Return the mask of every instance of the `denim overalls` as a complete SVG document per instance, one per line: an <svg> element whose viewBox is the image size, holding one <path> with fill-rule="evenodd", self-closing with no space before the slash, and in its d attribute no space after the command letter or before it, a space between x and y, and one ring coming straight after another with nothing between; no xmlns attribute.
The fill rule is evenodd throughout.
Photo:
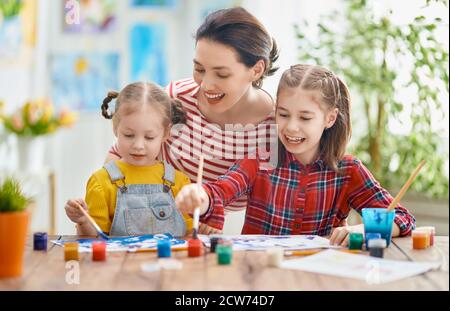
<svg viewBox="0 0 450 311"><path fill-rule="evenodd" d="M112 225L109 235L116 236L128 236L148 234L170 233L174 236L185 236L186 228L185 222L181 213L177 208L172 193L171 188L174 184L175 176L175 169L169 164L164 161L164 171L163 184L136 184L126 185L125 178L114 160L104 165L108 173L112 183L117 186L116 208Z"/></svg>

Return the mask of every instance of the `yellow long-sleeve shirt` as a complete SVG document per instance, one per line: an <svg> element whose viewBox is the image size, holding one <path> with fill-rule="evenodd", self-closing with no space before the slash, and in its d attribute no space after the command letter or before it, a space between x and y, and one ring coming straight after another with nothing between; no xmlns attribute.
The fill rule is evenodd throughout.
<svg viewBox="0 0 450 311"><path fill-rule="evenodd" d="M104 232L110 232L115 211L116 206L117 186L112 183L106 169L102 168L94 173L90 178L86 187L86 196L85 200L88 206L89 213ZM164 164L160 163L150 166L134 166L119 160L115 162L124 176L127 184L163 184ZM190 183L189 178L182 172L175 170L175 183L171 189L175 197L182 187ZM192 229L192 218L188 215L182 214L186 224L186 228L188 232Z"/></svg>

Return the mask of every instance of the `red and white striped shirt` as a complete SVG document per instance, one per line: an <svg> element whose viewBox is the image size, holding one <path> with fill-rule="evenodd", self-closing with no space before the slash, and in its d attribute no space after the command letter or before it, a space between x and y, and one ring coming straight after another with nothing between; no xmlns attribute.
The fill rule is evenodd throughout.
<svg viewBox="0 0 450 311"><path fill-rule="evenodd" d="M278 148L272 144L277 142L277 133L273 114L268 115L259 125L227 125L223 130L216 124L211 123L203 116L198 107L197 95L199 87L192 78L171 82L165 89L169 96L180 100L187 115L187 121L185 125L174 125L171 132L171 136L163 146L162 151L162 159L173 165L176 169L184 172L194 183L196 179L200 153L204 156L203 182L209 182L216 181L218 177L222 175L239 159L247 158L257 150L260 155L262 148L267 152L277 153ZM247 205L247 197L243 196L233 203L226 207L226 211L241 210ZM117 146L115 145L111 148L110 153L119 156ZM268 151L269 147L273 149ZM271 162L274 160L272 156Z"/></svg>

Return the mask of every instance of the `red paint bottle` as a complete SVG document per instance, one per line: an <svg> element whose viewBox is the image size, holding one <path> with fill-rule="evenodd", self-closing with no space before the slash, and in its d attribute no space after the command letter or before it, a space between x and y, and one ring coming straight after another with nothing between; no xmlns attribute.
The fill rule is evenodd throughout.
<svg viewBox="0 0 450 311"><path fill-rule="evenodd" d="M92 245L92 260L95 261L105 261L106 259L106 244L104 241L100 241L98 242L93 242Z"/></svg>
<svg viewBox="0 0 450 311"><path fill-rule="evenodd" d="M202 255L203 251L203 246L201 241L202 240L193 238L188 240L188 257L198 257Z"/></svg>

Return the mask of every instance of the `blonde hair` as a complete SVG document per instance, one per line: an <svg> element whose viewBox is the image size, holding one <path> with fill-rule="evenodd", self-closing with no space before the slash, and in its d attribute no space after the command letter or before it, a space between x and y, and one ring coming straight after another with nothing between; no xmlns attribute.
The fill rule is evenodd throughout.
<svg viewBox="0 0 450 311"><path fill-rule="evenodd" d="M145 104L151 105L161 111L163 118L163 125L166 129L170 124L185 123L186 119L186 115L183 109L180 101L169 97L163 89L154 83L146 82L136 82L128 85L119 92L113 91L109 91L101 106L102 114L106 119L112 119L114 131L115 129L116 131L121 115L128 115L138 110ZM114 99L116 99L114 112L109 112L109 103Z"/></svg>
<svg viewBox="0 0 450 311"><path fill-rule="evenodd" d="M292 66L283 73L278 86L277 97L283 89L290 88L300 88L304 90L315 90L320 91L321 97L321 102L329 109L338 108L338 113L337 118L333 126L324 131L320 140L320 152L325 164L338 173L338 163L344 156L346 147L351 137L351 126L350 111L351 101L348 88L344 82L329 69L319 66L300 64ZM280 158L284 161L285 148L281 143L280 145L284 150L280 150Z"/></svg>

